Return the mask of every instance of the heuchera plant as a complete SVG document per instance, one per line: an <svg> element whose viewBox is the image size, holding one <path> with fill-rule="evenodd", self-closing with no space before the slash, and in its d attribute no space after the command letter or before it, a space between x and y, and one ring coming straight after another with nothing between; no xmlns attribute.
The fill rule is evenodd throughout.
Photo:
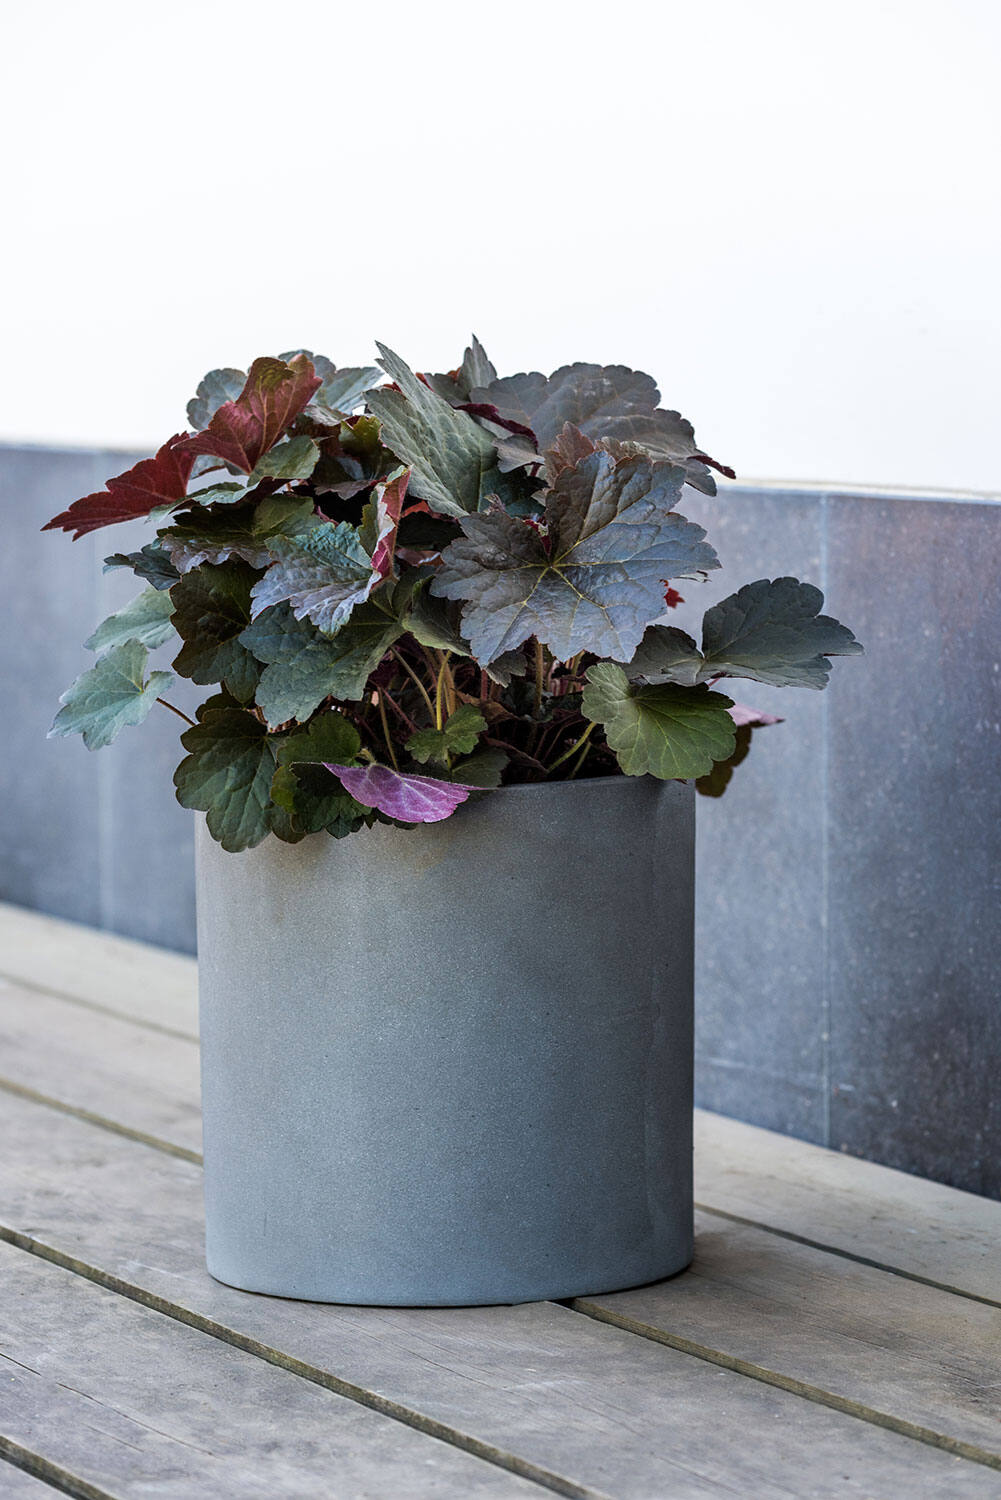
<svg viewBox="0 0 1001 1500"><path fill-rule="evenodd" d="M187 409L192 428L47 524L81 536L112 523L148 517L158 529L141 551L110 556L106 567L130 567L147 585L132 603L103 623L87 643L99 659L65 694L52 733L79 733L93 750L145 718L173 678L147 667L148 650L180 638L174 671L215 689L181 738L186 753L174 778L181 805L205 811L210 832L229 851L250 848L271 833L290 843L324 829L339 837L379 820L409 825L448 818L470 795L505 784L624 774L698 780L701 789L718 795L756 725L778 721L735 704L713 685L728 677L815 688L825 687L832 657L861 651L850 630L821 613L820 590L791 578L751 582L704 614L701 643L660 620L681 600L673 581L703 578L720 563L703 530L675 510L686 484L712 495L714 461L698 449L690 423L662 407L652 377L618 366L583 364L500 378L475 338L458 370L421 376L381 345L381 368L340 368L303 350L208 374Z"/></svg>

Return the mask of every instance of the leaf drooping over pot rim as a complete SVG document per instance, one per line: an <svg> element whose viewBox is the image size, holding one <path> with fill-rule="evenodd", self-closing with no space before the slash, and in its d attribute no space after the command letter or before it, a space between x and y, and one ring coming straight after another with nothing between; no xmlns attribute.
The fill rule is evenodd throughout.
<svg viewBox="0 0 1001 1500"><path fill-rule="evenodd" d="M678 512L688 485L715 492L710 467L731 474L697 446L690 422L664 407L652 377L623 366L568 364L551 374L501 376L475 337L456 369L422 376L382 344L379 364L337 368L327 357L301 349L208 373L187 408L192 427L49 522L79 537L113 522L148 518L156 536L136 551L109 555L106 567L131 567L145 591L102 623L87 642L100 658L65 694L53 733L79 732L94 749L146 716L172 678L148 667L148 655L175 637L173 670L193 683L218 687L181 738L186 754L174 778L181 804L206 812L210 833L233 852L272 835L292 843L324 830L339 838L380 820L410 825L446 819L473 794L504 784L622 775L691 779L708 795L719 795L748 749L753 728L779 719L733 703L714 686L724 678L746 677L776 686L825 687L833 658L862 650L848 629L821 612L823 597L813 585L784 577L747 584L705 613L701 645L663 616L693 596L671 580L701 580L720 563L702 528Z"/></svg>

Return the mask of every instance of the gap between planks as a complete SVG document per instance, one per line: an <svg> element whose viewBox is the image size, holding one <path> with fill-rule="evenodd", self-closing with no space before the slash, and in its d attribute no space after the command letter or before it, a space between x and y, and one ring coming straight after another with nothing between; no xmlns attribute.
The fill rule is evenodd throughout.
<svg viewBox="0 0 1001 1500"><path fill-rule="evenodd" d="M978 1293L815 1239L797 1234L761 1220L739 1215L697 1200L693 1206L698 1211L787 1240L896 1277L974 1302L1001 1309L1001 1300ZM203 1166L203 1154L163 1138L120 1123L104 1115L67 1102L7 1078L0 1077L0 1090L46 1107L193 1164ZM129 1017L110 1012L117 1019L129 1021ZM53 991L45 990L56 998L67 999Z"/></svg>
<svg viewBox="0 0 1001 1500"><path fill-rule="evenodd" d="M203 1315L183 1307L0 1222L0 1240L153 1311L258 1358L267 1363L461 1451L570 1500L612 1500L604 1492L585 1486L359 1385L343 1379ZM84 1488L65 1490L69 1494L81 1494L85 1500L114 1500L71 1476L66 1478ZM0 1434L0 1457L6 1457L4 1445L18 1448Z"/></svg>
<svg viewBox="0 0 1001 1500"><path fill-rule="evenodd" d="M1001 1472L1001 1454L933 1430L827 1390L744 1359L733 1356L605 1307L587 1298L578 1298L564 1304L580 1314L662 1344L678 1351L858 1419L972 1462Z"/></svg>
<svg viewBox="0 0 1001 1500"><path fill-rule="evenodd" d="M231 1345L280 1368L483 1459L558 1494L588 1500L604 1500L601 1493L488 1444L424 1414L329 1372L149 1291L0 1222L0 1238L11 1246L47 1261L159 1313ZM818 1405L975 1464L1001 1472L1001 1455L810 1383L649 1324L586 1299L566 1299L560 1304L576 1314L607 1324ZM200 1164L199 1155L116 1126L113 1122L55 1101L55 1109L152 1148ZM54 1103L33 1091L0 1079L0 1088L48 1108Z"/></svg>
<svg viewBox="0 0 1001 1500"><path fill-rule="evenodd" d="M29 1449L0 1434L0 1459L13 1469L40 1481L47 1487L77 1500L120 1500L116 1496L71 1473L60 1466Z"/></svg>

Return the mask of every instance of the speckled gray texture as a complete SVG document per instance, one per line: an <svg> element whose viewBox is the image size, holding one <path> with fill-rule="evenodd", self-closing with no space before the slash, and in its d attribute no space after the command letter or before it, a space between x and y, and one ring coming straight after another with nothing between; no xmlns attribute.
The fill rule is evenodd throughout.
<svg viewBox="0 0 1001 1500"><path fill-rule="evenodd" d="M0 505L4 515L5 545L0 554L0 597L3 613L0 647L4 745L0 831L0 898L176 949L194 951L194 878L192 818L175 803L171 775L183 752L178 742L181 721L158 706L140 729L127 729L109 749L89 753L78 736L46 740L62 691L95 660L82 644L101 620L139 593L143 586L127 569L102 574L102 559L111 552L139 547L150 535L142 523L111 528L73 542L63 533L40 533L45 522L79 496L102 488L106 478L131 465L135 454L0 446ZM208 692L178 681L168 696L188 712ZM170 667L171 647L155 653L157 667Z"/></svg>
<svg viewBox="0 0 1001 1500"><path fill-rule="evenodd" d="M691 785L617 778L507 789L464 807L449 821L407 832L382 826L339 842L321 834L291 848L271 839L241 857L229 855L198 832L199 925L208 1267L218 1279L247 1289L315 1300L394 1305L459 1305L571 1297L643 1283L678 1271L691 1259L693 796Z"/></svg>
<svg viewBox="0 0 1001 1500"><path fill-rule="evenodd" d="M866 647L866 656L836 663L825 693L732 685L743 701L786 715L787 723L761 732L722 800L699 799L697 852L696 1097L707 1107L976 1192L1001 1197L1001 781L1001 505L987 498L772 491L732 485L715 500L686 496L685 511L708 527L724 563L725 580L683 590L699 611L741 581L793 572L825 589L827 610L849 623Z"/></svg>

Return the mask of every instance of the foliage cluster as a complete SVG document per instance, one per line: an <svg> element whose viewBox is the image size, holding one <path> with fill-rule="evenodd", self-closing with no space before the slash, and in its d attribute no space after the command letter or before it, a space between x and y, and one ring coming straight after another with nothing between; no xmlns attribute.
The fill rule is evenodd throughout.
<svg viewBox="0 0 1001 1500"><path fill-rule="evenodd" d="M792 578L752 581L704 614L700 643L662 620L680 599L673 581L702 579L720 563L703 530L676 510L686 485L714 494L713 468L731 474L698 448L691 425L661 402L652 377L621 367L576 363L555 371L500 377L475 338L458 368L445 374L418 374L382 345L380 367L343 368L305 350L257 359L248 372L225 368L207 374L187 409L191 428L48 523L79 537L113 523L149 517L157 533L140 551L108 557L106 567L130 567L145 585L137 599L99 626L88 642L98 660L65 694L52 733L78 733L97 749L162 702L172 674L148 668L148 651L176 640L175 673L214 690L181 737L186 754L174 777L179 802L207 813L209 830L230 851L251 847L271 833L292 842L324 829L339 837L379 820L410 825L444 819L471 795L506 784L619 774L691 779L717 795L746 749L752 726L776 720L736 705L715 686L726 677L822 689L831 657L862 650L848 629L822 614L821 592Z"/></svg>

